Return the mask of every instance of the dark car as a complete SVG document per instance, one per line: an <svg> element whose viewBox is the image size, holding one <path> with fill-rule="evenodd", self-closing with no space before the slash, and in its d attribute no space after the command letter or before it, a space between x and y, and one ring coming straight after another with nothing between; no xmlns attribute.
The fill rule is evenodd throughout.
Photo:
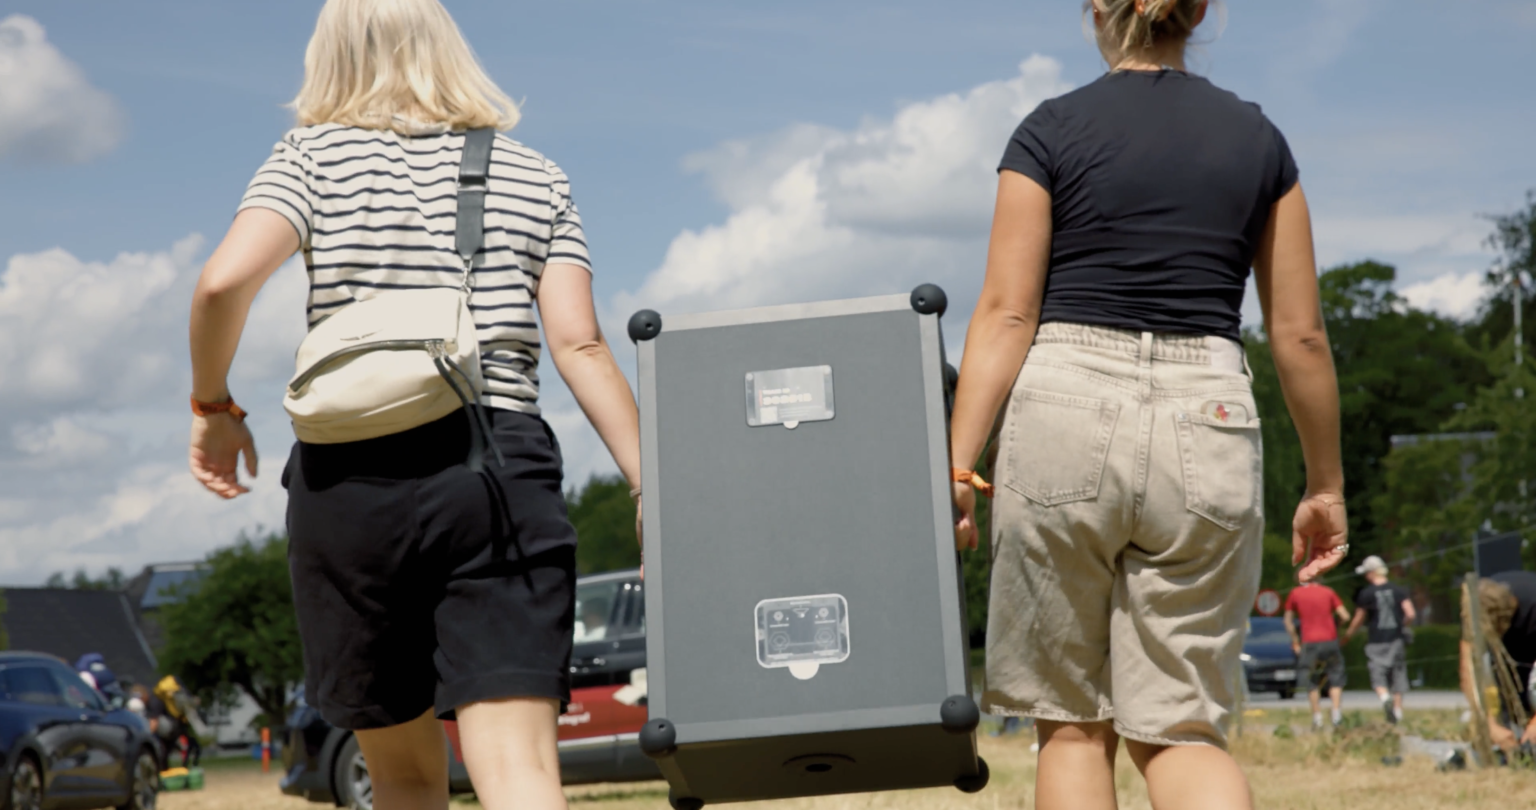
<svg viewBox="0 0 1536 810"><path fill-rule="evenodd" d="M1291 646L1291 640L1280 617L1254 617L1250 620L1241 658L1250 692L1278 692L1282 699L1290 699L1296 691L1298 660Z"/></svg>
<svg viewBox="0 0 1536 810"><path fill-rule="evenodd" d="M559 750L562 781L566 784L636 781L662 778L658 767L638 749L638 732L647 719L645 679L645 626L643 588L637 570L586 576L578 580L575 637L571 666L572 696L567 711L558 718ZM289 719L289 743L283 750L284 777L280 788L287 794L362 810L372 809L371 783L366 763L351 732L333 727L301 695ZM457 793L473 790L462 760L456 723L444 722L450 750L450 789Z"/></svg>
<svg viewBox="0 0 1536 810"><path fill-rule="evenodd" d="M52 655L20 652L0 652L0 781L7 810L55 810L116 807L126 810L151 810L156 805L161 750L143 718L124 708L113 708L70 667Z"/></svg>

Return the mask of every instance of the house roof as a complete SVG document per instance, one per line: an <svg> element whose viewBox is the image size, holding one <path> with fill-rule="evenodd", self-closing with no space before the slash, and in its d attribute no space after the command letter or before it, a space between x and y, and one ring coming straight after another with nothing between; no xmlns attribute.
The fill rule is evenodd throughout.
<svg viewBox="0 0 1536 810"><path fill-rule="evenodd" d="M136 612L142 613L179 600L174 590L185 583L205 575L207 568L205 564L196 562L149 564L125 585L124 590Z"/></svg>
<svg viewBox="0 0 1536 810"><path fill-rule="evenodd" d="M40 652L55 655L72 664L83 654L99 652L118 677L128 676L140 683L153 683L157 676L157 663L140 629L128 598L123 592L48 588L8 588L0 592L7 605L0 619L8 633L10 650Z"/></svg>

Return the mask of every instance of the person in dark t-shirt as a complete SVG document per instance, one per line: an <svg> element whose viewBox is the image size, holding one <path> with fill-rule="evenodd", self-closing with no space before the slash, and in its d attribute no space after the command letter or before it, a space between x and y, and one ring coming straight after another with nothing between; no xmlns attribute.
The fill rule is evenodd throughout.
<svg viewBox="0 0 1536 810"><path fill-rule="evenodd" d="M1532 718L1524 729L1510 729L1496 716L1487 717L1493 743L1509 750L1522 743L1536 743L1536 701L1533 697L1533 672L1536 668L1536 573L1525 571L1510 571L1479 579L1476 600L1482 611L1484 632L1498 637L1516 666L1516 677L1522 690L1518 697ZM1460 643L1460 674L1462 690L1470 706L1478 705L1475 682L1472 670L1472 645L1465 640ZM1470 628L1464 628L1464 638L1470 636ZM1470 619L1463 615L1464 624Z"/></svg>
<svg viewBox="0 0 1536 810"><path fill-rule="evenodd" d="M1409 640L1411 624L1416 620L1416 612L1407 590L1388 581L1388 567L1381 557L1371 554L1355 570L1366 577L1368 584L1354 595L1356 609L1345 634L1346 644L1363 624L1368 629L1365 650L1372 687L1381 699L1388 723L1397 723L1402 717L1404 696L1408 688L1406 660L1406 646Z"/></svg>
<svg viewBox="0 0 1536 810"><path fill-rule="evenodd" d="M1250 269L1254 273L1271 352L1306 462L1306 489L1293 517L1293 561L1304 584L1339 564L1348 551L1337 383L1321 308L1307 202L1287 140L1259 108L1184 68L1185 43L1209 10L1207 0L1092 0L1086 5L1108 73L1029 112L1003 150L984 282L968 331L952 414L950 443L957 546L976 545L975 490L992 495L991 615L987 641L987 711L1036 718L1041 743L1034 807L1088 809L1115 807L1114 750L1122 737L1161 806L1251 808L1247 779L1225 750L1248 615L1259 585L1264 525L1259 420L1241 339L1241 305ZM990 434L999 439L996 489L975 474Z"/></svg>

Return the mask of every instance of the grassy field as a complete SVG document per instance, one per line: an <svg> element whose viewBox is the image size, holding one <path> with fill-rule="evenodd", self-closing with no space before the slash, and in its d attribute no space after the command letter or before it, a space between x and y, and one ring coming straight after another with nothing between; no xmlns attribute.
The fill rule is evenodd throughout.
<svg viewBox="0 0 1536 810"><path fill-rule="evenodd" d="M1408 756L1400 766L1384 766L1380 758L1398 752L1398 730L1351 715L1338 733L1310 734L1305 712L1282 709L1246 717L1243 736L1234 740L1233 750L1251 778L1258 807L1291 810L1429 810L1536 807L1536 772L1505 769L1440 773L1427 757ZM992 783L981 794L967 795L948 789L858 795L737 805L765 810L990 810L1031 808L1035 758L1030 749L1034 736L1027 732L1002 739L982 737L981 748L992 769ZM165 793L160 800L164 810L299 810L316 806L277 793L278 773L262 774L254 765L229 765L208 770L206 790L194 793ZM664 783L575 787L568 791L573 810L668 810ZM1411 712L1402 731L1429 737L1450 738L1462 733L1453 712ZM1117 774L1122 810L1150 809L1140 777L1123 757ZM472 810L480 805L467 798L454 802L454 810Z"/></svg>

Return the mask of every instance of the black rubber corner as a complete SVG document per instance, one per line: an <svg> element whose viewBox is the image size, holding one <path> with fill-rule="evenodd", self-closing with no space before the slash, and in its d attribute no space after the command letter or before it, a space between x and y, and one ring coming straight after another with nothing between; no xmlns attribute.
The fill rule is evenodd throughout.
<svg viewBox="0 0 1536 810"><path fill-rule="evenodd" d="M959 373L957 369L951 364L946 362L943 367L943 376L946 390L953 392L956 388L958 383Z"/></svg>
<svg viewBox="0 0 1536 810"><path fill-rule="evenodd" d="M676 751L676 733L675 726L663 717L648 721L639 732L638 744L643 753L654 759L661 759L671 755Z"/></svg>
<svg viewBox="0 0 1536 810"><path fill-rule="evenodd" d="M977 757L978 773L972 776L966 776L956 779L954 784L957 789L965 793L977 793L986 787L990 778L989 767L983 758Z"/></svg>
<svg viewBox="0 0 1536 810"><path fill-rule="evenodd" d="M941 726L948 732L958 734L971 733L978 727L980 720L980 711L978 705L967 695L955 695L948 698L941 704L940 711Z"/></svg>
<svg viewBox="0 0 1536 810"><path fill-rule="evenodd" d="M676 810L700 810L704 807L705 803L702 799L691 797L675 797L669 793L669 805Z"/></svg>
<svg viewBox="0 0 1536 810"><path fill-rule="evenodd" d="M639 311L633 314L628 323L628 333L632 341L637 343L643 341L652 339L659 335L662 329L662 319L658 312L649 309Z"/></svg>
<svg viewBox="0 0 1536 810"><path fill-rule="evenodd" d="M911 294L910 303L913 309L920 314L937 314L941 318L947 309L947 296L941 288L933 284L922 284L914 289Z"/></svg>

